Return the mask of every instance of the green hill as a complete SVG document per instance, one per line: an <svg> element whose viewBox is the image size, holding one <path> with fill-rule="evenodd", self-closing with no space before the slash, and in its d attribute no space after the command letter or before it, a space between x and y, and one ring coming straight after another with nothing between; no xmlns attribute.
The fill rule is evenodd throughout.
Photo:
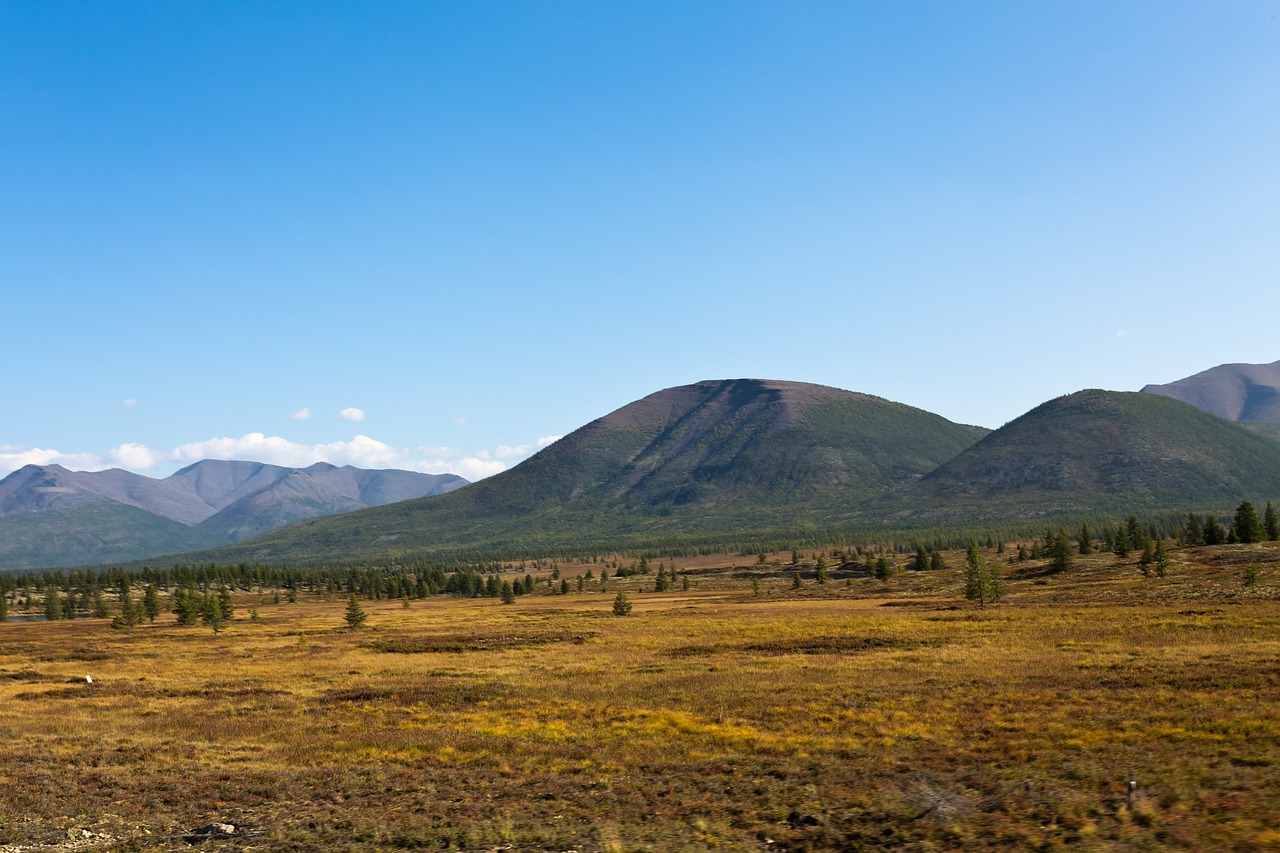
<svg viewBox="0 0 1280 853"><path fill-rule="evenodd" d="M255 560L380 559L390 556L495 549L611 545L748 530L777 530L848 518L861 501L911 482L968 447L985 432L915 408L868 395L803 383L745 379L703 382L660 391L582 427L511 470L449 494L300 523L238 545L190 556L221 561Z"/></svg>
<svg viewBox="0 0 1280 853"><path fill-rule="evenodd" d="M992 433L912 486L868 504L860 517L882 524L979 524L997 520L1048 517L1070 518L1119 511L1229 508L1244 498L1280 498L1280 445L1173 398L1152 394L1086 390L1047 402Z"/></svg>
<svg viewBox="0 0 1280 853"><path fill-rule="evenodd" d="M16 569L115 563L136 560L140 554L163 554L208 547L220 540L194 528L135 507L104 500L84 503L56 512L36 512L0 517L0 562L7 570Z"/></svg>

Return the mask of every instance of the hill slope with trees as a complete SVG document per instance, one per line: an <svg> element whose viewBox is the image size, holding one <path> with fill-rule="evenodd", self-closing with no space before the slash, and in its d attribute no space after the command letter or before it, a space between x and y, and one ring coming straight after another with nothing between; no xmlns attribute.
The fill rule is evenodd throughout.
<svg viewBox="0 0 1280 853"><path fill-rule="evenodd" d="M1077 517L1114 511L1225 508L1248 496L1280 497L1280 445L1173 398L1152 394L1087 390L1051 400L995 431L913 485L871 504L863 514L882 523L981 523L994 520L1043 516Z"/></svg>
<svg viewBox="0 0 1280 853"><path fill-rule="evenodd" d="M965 449L985 433L983 429L956 424L929 412L869 395L804 383L743 379L703 382L659 391L582 427L511 470L446 495L297 524L231 548L192 556L198 559L368 559L436 550L546 546L571 541L585 546L749 529L772 529L809 525L819 518L848 517L860 502L914 480Z"/></svg>

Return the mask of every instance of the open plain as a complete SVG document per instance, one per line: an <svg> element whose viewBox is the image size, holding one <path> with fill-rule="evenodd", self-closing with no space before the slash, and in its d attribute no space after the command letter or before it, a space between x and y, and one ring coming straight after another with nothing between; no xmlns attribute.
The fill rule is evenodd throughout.
<svg viewBox="0 0 1280 853"><path fill-rule="evenodd" d="M1167 577L1144 577L1134 560L1094 553L1054 576L1044 563L983 551L1008 581L1004 599L982 608L964 598L963 552L947 552L941 571L900 571L884 582L849 564L816 583L813 552L803 555L798 589L787 553L759 566L743 556L676 561L676 588L655 593L653 575L612 576L600 592L598 563L559 566L572 591L550 583L508 605L495 598L363 601L365 628L348 629L345 597L304 594L293 604L264 589L237 590L235 618L220 632L174 625L172 613L127 631L100 619L0 624L0 845L5 849L188 849L174 836L215 820L236 825L242 836L206 844L242 850L927 850L963 848L1134 850L1280 848L1280 550L1271 544L1174 550ZM619 590L634 604L629 616L613 615Z"/></svg>

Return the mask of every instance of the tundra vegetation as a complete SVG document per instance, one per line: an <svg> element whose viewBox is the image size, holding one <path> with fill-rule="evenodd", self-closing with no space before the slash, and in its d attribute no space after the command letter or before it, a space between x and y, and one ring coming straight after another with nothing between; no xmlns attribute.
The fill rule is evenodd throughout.
<svg viewBox="0 0 1280 853"><path fill-rule="evenodd" d="M216 820L262 831L242 849L790 850L1007 848L1040 850L1074 843L1088 849L1267 849L1280 844L1280 544L1268 540L1207 545L1159 535L1165 572L1144 571L1138 554L1152 540L1152 524L1091 523L1098 537L1063 561L1061 530L1023 542L973 538L973 547L827 547L679 557L604 555L420 574L389 568L275 575L249 567L186 567L82 589L86 575L7 576L0 582L9 616L73 613L83 618L5 622L0 634L0 845L51 846L75 836L102 849L188 849L170 836ZM619 599L631 605L629 618L614 618Z"/></svg>

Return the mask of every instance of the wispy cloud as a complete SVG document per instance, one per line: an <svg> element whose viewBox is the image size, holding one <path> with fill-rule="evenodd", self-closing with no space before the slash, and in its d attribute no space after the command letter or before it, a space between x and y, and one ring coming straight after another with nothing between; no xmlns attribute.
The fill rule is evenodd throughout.
<svg viewBox="0 0 1280 853"><path fill-rule="evenodd" d="M123 407L134 407L138 405L138 401L133 398L129 398L121 401L120 405Z"/></svg>
<svg viewBox="0 0 1280 853"><path fill-rule="evenodd" d="M342 420L353 422L363 421L366 416L364 411L356 407L349 407L340 411L338 415Z"/></svg>
<svg viewBox="0 0 1280 853"><path fill-rule="evenodd" d="M305 407L289 415L290 418L297 421L305 421L311 418L311 410L309 407Z"/></svg>

